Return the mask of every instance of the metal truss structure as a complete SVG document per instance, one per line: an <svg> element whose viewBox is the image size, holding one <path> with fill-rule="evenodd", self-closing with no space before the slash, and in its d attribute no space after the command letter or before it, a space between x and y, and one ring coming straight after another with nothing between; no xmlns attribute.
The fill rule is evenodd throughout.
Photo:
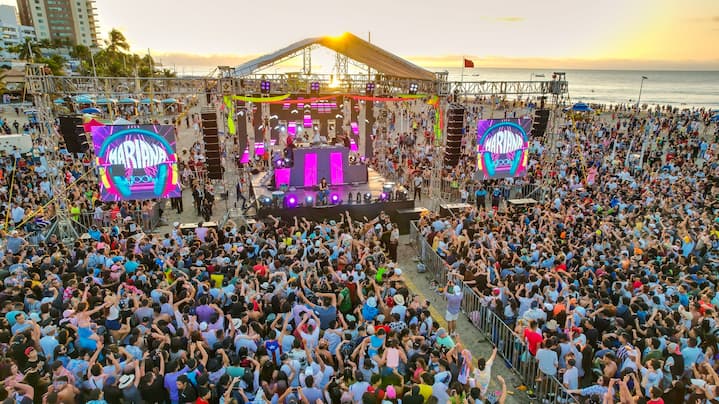
<svg viewBox="0 0 719 404"><path fill-rule="evenodd" d="M33 97L38 113L38 120L50 128L53 120L53 99L83 94L112 98L133 97L168 98L188 96L196 96L213 93L217 95L255 95L261 93L260 86L263 81L270 81L270 95L291 94L309 94L311 83L318 82L320 86L320 95L365 94L367 83L375 83L374 95L380 97L392 97L409 93L410 85L417 88L417 94L439 95L443 110L452 98L525 96L544 97L550 98L555 107L568 96L568 84L563 73L555 73L553 80L531 81L484 81L462 82L448 81L448 72L437 72L434 80L421 80L395 77L384 74L348 74L348 57L338 54L335 61L335 74L311 74L311 46L282 60L303 55L303 72L280 74L253 74L249 72L241 72L229 67L218 67L211 76L174 78L156 77L147 78L123 77L51 76L43 65L28 65L26 76L26 91ZM442 141L435 146L434 164L430 189L432 199L439 198L439 183L443 149L443 141L446 136L442 136ZM73 235L61 234L68 237Z"/></svg>

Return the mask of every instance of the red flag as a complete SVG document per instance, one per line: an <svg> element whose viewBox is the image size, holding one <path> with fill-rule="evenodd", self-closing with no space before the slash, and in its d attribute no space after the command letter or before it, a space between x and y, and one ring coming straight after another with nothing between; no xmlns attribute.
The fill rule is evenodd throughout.
<svg viewBox="0 0 719 404"><path fill-rule="evenodd" d="M463 59L464 63L464 67L467 68L474 68L474 64L472 60L467 59Z"/></svg>

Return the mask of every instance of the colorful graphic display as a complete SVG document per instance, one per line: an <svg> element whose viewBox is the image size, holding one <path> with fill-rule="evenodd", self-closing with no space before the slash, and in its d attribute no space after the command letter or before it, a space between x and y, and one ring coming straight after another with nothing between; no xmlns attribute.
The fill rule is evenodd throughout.
<svg viewBox="0 0 719 404"><path fill-rule="evenodd" d="M531 128L532 119L503 119L501 120L482 120L478 122L477 160L478 176L480 180L513 177L520 177L526 174L528 162L528 133Z"/></svg>
<svg viewBox="0 0 719 404"><path fill-rule="evenodd" d="M106 201L133 200L143 200L181 196L174 127L170 125L111 125L92 127L92 135L99 178L101 200Z"/></svg>

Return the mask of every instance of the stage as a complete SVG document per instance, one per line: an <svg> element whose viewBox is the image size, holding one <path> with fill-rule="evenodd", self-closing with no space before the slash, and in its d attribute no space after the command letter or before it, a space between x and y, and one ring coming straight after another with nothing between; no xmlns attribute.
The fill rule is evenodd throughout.
<svg viewBox="0 0 719 404"><path fill-rule="evenodd" d="M383 211L389 215L395 223L402 220L399 210L406 211L414 208L414 201L403 197L397 198L396 186L391 199L387 201L377 201L382 194L388 194L382 187L388 182L373 169L368 168L368 182L361 184L330 185L329 190L328 204L322 205L317 203L318 191L316 187L288 187L286 191L274 190L269 187L270 179L275 174L271 172L262 172L251 176L253 190L258 202L257 216L261 218L271 215L290 219L295 216L320 221L327 219L337 220L347 210L354 219L360 220L364 217L373 218ZM369 202L365 199L365 194L370 194L371 198ZM360 202L356 202L358 193L360 197ZM352 201L347 200L351 193ZM400 195L404 191L400 187ZM407 193L406 198L412 196Z"/></svg>

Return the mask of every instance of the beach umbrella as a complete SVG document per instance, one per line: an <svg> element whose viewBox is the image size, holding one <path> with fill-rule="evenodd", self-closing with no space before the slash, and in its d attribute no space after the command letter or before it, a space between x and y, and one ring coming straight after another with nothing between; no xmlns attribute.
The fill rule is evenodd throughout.
<svg viewBox="0 0 719 404"><path fill-rule="evenodd" d="M719 122L719 113L710 118L710 121L715 122Z"/></svg>
<svg viewBox="0 0 719 404"><path fill-rule="evenodd" d="M123 98L118 101L121 104L137 104L139 101L135 99L128 97L124 98Z"/></svg>
<svg viewBox="0 0 719 404"><path fill-rule="evenodd" d="M54 104L58 104L58 105L66 103L64 102L66 101L62 98L58 98L58 99L53 100Z"/></svg>
<svg viewBox="0 0 719 404"><path fill-rule="evenodd" d="M160 101L156 99L152 99L152 100L148 98L145 98L140 101L141 104L146 105L153 103L159 103Z"/></svg>
<svg viewBox="0 0 719 404"><path fill-rule="evenodd" d="M573 105L570 109L573 111L580 112L586 112L594 110L585 103L579 102Z"/></svg>
<svg viewBox="0 0 719 404"><path fill-rule="evenodd" d="M161 102L164 104L172 104L177 103L177 100L173 98L166 98L168 99L163 99Z"/></svg>
<svg viewBox="0 0 719 404"><path fill-rule="evenodd" d="M99 108L89 107L90 108L85 108L79 111L82 113L85 114L100 114L103 112L98 109Z"/></svg>
<svg viewBox="0 0 719 404"><path fill-rule="evenodd" d="M93 127L98 126L104 126L104 124L94 118L93 118L88 121L83 123L84 128L85 132L89 133L91 132Z"/></svg>
<svg viewBox="0 0 719 404"><path fill-rule="evenodd" d="M101 98L97 100L96 103L102 105L118 103L116 99L108 98Z"/></svg>
<svg viewBox="0 0 719 404"><path fill-rule="evenodd" d="M74 101L79 104L93 104L94 102L90 97L84 96L76 96L75 98L74 96Z"/></svg>

